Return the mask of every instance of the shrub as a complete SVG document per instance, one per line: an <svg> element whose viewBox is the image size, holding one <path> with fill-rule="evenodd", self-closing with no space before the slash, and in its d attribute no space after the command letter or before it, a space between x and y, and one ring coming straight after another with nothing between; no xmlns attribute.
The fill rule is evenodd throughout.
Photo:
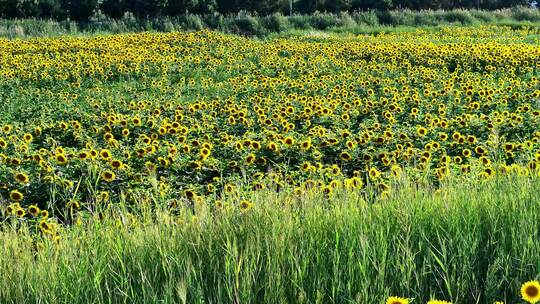
<svg viewBox="0 0 540 304"><path fill-rule="evenodd" d="M358 12L354 14L353 13L353 18L357 24L364 24L373 26L378 25L379 25L379 20L377 15L375 11L371 10L370 11Z"/></svg>
<svg viewBox="0 0 540 304"><path fill-rule="evenodd" d="M475 19L468 10L453 10L451 11L445 11L443 15L445 21L452 23L471 24L475 23Z"/></svg>
<svg viewBox="0 0 540 304"><path fill-rule="evenodd" d="M198 15L188 14L189 15L179 16L178 18L178 22L182 29L193 30L201 30L206 27L202 20Z"/></svg>
<svg viewBox="0 0 540 304"><path fill-rule="evenodd" d="M280 14L273 14L273 15L262 18L261 19L261 24L270 32L281 32L286 30L290 28L290 25L287 18Z"/></svg>
<svg viewBox="0 0 540 304"><path fill-rule="evenodd" d="M518 21L529 21L536 22L540 21L540 11L538 10L533 10L521 7L516 7L511 10L511 14L512 18Z"/></svg>
<svg viewBox="0 0 540 304"><path fill-rule="evenodd" d="M303 30L311 29L310 19L308 16L300 15L295 15L288 18L292 28L296 29Z"/></svg>
<svg viewBox="0 0 540 304"><path fill-rule="evenodd" d="M244 16L240 16L235 19L233 23L237 26L238 32L239 34L248 35L261 35L265 33L266 29L263 28L256 17L245 15Z"/></svg>
<svg viewBox="0 0 540 304"><path fill-rule="evenodd" d="M315 13L314 15L310 16L310 23L313 28L321 30L322 30L339 25L338 19L334 15L326 13Z"/></svg>

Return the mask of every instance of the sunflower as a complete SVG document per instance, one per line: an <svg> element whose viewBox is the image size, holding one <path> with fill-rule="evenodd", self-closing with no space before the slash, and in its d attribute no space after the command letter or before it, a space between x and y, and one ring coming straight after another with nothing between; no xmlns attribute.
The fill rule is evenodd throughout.
<svg viewBox="0 0 540 304"><path fill-rule="evenodd" d="M242 200L239 205L240 209L242 212L246 212L252 209L253 205L254 204L249 201L245 200Z"/></svg>
<svg viewBox="0 0 540 304"><path fill-rule="evenodd" d="M421 127L421 126L417 128L417 134L422 137L426 135L428 131L425 127Z"/></svg>
<svg viewBox="0 0 540 304"><path fill-rule="evenodd" d="M184 193L187 199L192 200L196 197L196 194L194 190L188 189L189 190L185 190Z"/></svg>
<svg viewBox="0 0 540 304"><path fill-rule="evenodd" d="M256 156L253 154L249 154L245 159L245 163L249 165L254 163L256 160Z"/></svg>
<svg viewBox="0 0 540 304"><path fill-rule="evenodd" d="M105 160L107 160L111 159L112 155L110 151L111 150L106 149L102 149L99 153L100 157Z"/></svg>
<svg viewBox="0 0 540 304"><path fill-rule="evenodd" d="M349 179L350 185L354 188L362 188L363 184L362 179L359 177L356 176Z"/></svg>
<svg viewBox="0 0 540 304"><path fill-rule="evenodd" d="M44 219L39 222L38 226L42 232L49 232L52 227L49 225L45 219Z"/></svg>
<svg viewBox="0 0 540 304"><path fill-rule="evenodd" d="M9 205L6 207L6 211L7 215L10 215L14 213L15 209L16 209L14 205Z"/></svg>
<svg viewBox="0 0 540 304"><path fill-rule="evenodd" d="M22 184L27 184L29 182L29 178L28 175L22 172L18 172L14 174L14 177L16 181Z"/></svg>
<svg viewBox="0 0 540 304"><path fill-rule="evenodd" d="M135 126L140 126L142 125L142 121L140 117L136 116L132 118L132 121Z"/></svg>
<svg viewBox="0 0 540 304"><path fill-rule="evenodd" d="M482 146L478 146L475 148L475 152L480 155L484 155L486 153L486 149Z"/></svg>
<svg viewBox="0 0 540 304"><path fill-rule="evenodd" d="M278 145L274 142L270 142L267 144L267 148L269 151L273 151L274 152L278 150Z"/></svg>
<svg viewBox="0 0 540 304"><path fill-rule="evenodd" d="M325 186L322 188L322 192L326 195L331 195L333 191L333 188L330 186Z"/></svg>
<svg viewBox="0 0 540 304"><path fill-rule="evenodd" d="M301 142L300 145L301 150L306 151L310 149L312 145L311 143L311 139L307 139L307 140Z"/></svg>
<svg viewBox="0 0 540 304"><path fill-rule="evenodd" d="M252 141L251 144L252 148L256 150L260 150L261 148L261 144L257 141Z"/></svg>
<svg viewBox="0 0 540 304"><path fill-rule="evenodd" d="M202 160L203 160L207 159L210 155L211 154L211 150L207 148L202 148L200 151L200 156Z"/></svg>
<svg viewBox="0 0 540 304"><path fill-rule="evenodd" d="M120 160L115 159L110 161L110 164L113 169L121 169L123 166L123 162Z"/></svg>
<svg viewBox="0 0 540 304"><path fill-rule="evenodd" d="M304 162L300 165L300 169L304 172L309 172L312 166L311 165L309 162Z"/></svg>
<svg viewBox="0 0 540 304"><path fill-rule="evenodd" d="M104 170L101 175L102 179L106 181L107 182L111 182L115 180L116 178L116 174L113 172L109 170Z"/></svg>
<svg viewBox="0 0 540 304"><path fill-rule="evenodd" d="M283 139L283 143L287 146L289 147L293 145L294 143L294 139L291 137L286 137Z"/></svg>
<svg viewBox="0 0 540 304"><path fill-rule="evenodd" d="M440 300L431 300L426 304L452 304L451 302Z"/></svg>
<svg viewBox="0 0 540 304"><path fill-rule="evenodd" d="M88 158L89 154L85 151L82 151L77 154L79 155L77 155L80 160L84 160Z"/></svg>
<svg viewBox="0 0 540 304"><path fill-rule="evenodd" d="M66 155L62 154L57 154L55 157L56 162L60 165L66 165L68 161L68 157L67 159Z"/></svg>
<svg viewBox="0 0 540 304"><path fill-rule="evenodd" d="M40 210L37 206L33 205L30 205L28 208L28 213L35 217L39 215L40 211Z"/></svg>
<svg viewBox="0 0 540 304"><path fill-rule="evenodd" d="M227 193L233 193L235 190L235 186L232 184L229 183L224 186L224 192Z"/></svg>
<svg viewBox="0 0 540 304"><path fill-rule="evenodd" d="M169 159L162 157L158 157L158 160L160 167L164 168L168 168L169 167L171 162L170 163Z"/></svg>
<svg viewBox="0 0 540 304"><path fill-rule="evenodd" d="M386 304L409 304L409 300L404 298L392 296L387 299Z"/></svg>
<svg viewBox="0 0 540 304"><path fill-rule="evenodd" d="M20 208L16 210L15 209L15 214L18 218L22 218L23 217L26 215L26 211L24 209Z"/></svg>
<svg viewBox="0 0 540 304"><path fill-rule="evenodd" d="M107 201L109 198L109 192L105 191L101 191L98 195L99 198L103 201Z"/></svg>
<svg viewBox="0 0 540 304"><path fill-rule="evenodd" d="M537 281L528 281L521 286L521 293L522 299L532 304L536 303L540 301L540 283Z"/></svg>
<svg viewBox="0 0 540 304"><path fill-rule="evenodd" d="M5 134L10 133L13 128L11 125L4 125L2 129Z"/></svg>
<svg viewBox="0 0 540 304"><path fill-rule="evenodd" d="M373 167L369 169L369 173L368 173L370 178L374 180L375 180L379 178L381 174L380 171Z"/></svg>
<svg viewBox="0 0 540 304"><path fill-rule="evenodd" d="M77 210L80 209L80 203L78 201L74 200L69 200L71 201L68 201L66 205L69 209L73 210Z"/></svg>
<svg viewBox="0 0 540 304"><path fill-rule="evenodd" d="M352 157L348 152L343 152L340 154L340 158L345 161L349 161L353 158Z"/></svg>
<svg viewBox="0 0 540 304"><path fill-rule="evenodd" d="M12 190L14 191L11 191L9 196L12 201L19 202L23 200L24 196L22 193L17 190Z"/></svg>
<svg viewBox="0 0 540 304"><path fill-rule="evenodd" d="M33 138L32 134L28 133L26 133L23 135L23 139L26 143L30 143L33 139Z"/></svg>
<svg viewBox="0 0 540 304"><path fill-rule="evenodd" d="M399 177L400 176L402 171L401 167L398 166L398 165L394 165L392 166L390 171L391 171L392 176L397 177Z"/></svg>

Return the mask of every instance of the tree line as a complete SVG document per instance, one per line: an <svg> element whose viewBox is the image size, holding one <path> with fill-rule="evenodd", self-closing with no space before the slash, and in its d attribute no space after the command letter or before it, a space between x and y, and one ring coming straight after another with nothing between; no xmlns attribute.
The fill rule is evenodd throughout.
<svg viewBox="0 0 540 304"><path fill-rule="evenodd" d="M93 16L100 13L114 19L120 18L129 12L138 17L145 18L163 16L174 16L186 14L232 14L244 11L260 15L268 15L277 13L286 14L292 13L311 14L318 11L336 13L347 11L407 9L417 10L428 9L448 9L463 8L496 9L528 5L530 0L0 0L0 18L34 18L64 20L87 21Z"/></svg>

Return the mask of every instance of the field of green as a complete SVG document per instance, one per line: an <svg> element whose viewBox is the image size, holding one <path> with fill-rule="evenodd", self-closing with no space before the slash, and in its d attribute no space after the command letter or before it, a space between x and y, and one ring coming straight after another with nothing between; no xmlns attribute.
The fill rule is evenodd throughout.
<svg viewBox="0 0 540 304"><path fill-rule="evenodd" d="M359 32L344 28L327 31L295 31L255 38L210 31L67 35L18 39L0 38L0 272L0 303L433 303L535 303L540 301L540 179L540 28L522 23L519 27L486 25L375 30Z"/></svg>

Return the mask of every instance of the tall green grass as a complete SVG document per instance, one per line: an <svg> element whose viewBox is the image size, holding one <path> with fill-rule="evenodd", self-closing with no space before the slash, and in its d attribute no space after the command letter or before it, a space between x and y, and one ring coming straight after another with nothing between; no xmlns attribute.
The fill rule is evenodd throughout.
<svg viewBox="0 0 540 304"><path fill-rule="evenodd" d="M94 18L91 22L79 23L71 21L35 20L28 19L18 20L0 20L0 37L18 38L72 34L120 33L146 31L185 31L207 29L216 30L230 33L257 36L265 36L269 34L300 30L324 30L333 29L352 30L359 28L383 26L388 27L412 27L453 25L509 25L515 27L530 26L537 27L540 20L540 10L517 7L518 8L491 11L458 9L452 10L428 10L420 11L406 10L384 11L371 11L335 14L325 13L316 13L312 15L301 15L285 16L278 14L267 16L253 16L244 13L232 16L212 15L187 15L172 17L161 17L153 19L138 19L129 14L117 21L103 17Z"/></svg>
<svg viewBox="0 0 540 304"><path fill-rule="evenodd" d="M250 194L255 207L247 213L216 211L204 204L197 206L195 216L190 211L173 217L165 211L149 214L134 225L124 212L115 218L108 216L65 229L59 243L30 236L25 225L18 223L4 223L0 236L0 303L382 303L387 296L396 295L413 298L415 303L423 303L431 298L450 300L456 303L493 303L496 299L513 303L519 299L519 284L540 276L540 181L536 178L501 178L479 183L452 182L437 190L403 181L388 198L367 202L364 195L354 192L337 192L329 199L319 196L296 198L290 194L267 191Z"/></svg>

